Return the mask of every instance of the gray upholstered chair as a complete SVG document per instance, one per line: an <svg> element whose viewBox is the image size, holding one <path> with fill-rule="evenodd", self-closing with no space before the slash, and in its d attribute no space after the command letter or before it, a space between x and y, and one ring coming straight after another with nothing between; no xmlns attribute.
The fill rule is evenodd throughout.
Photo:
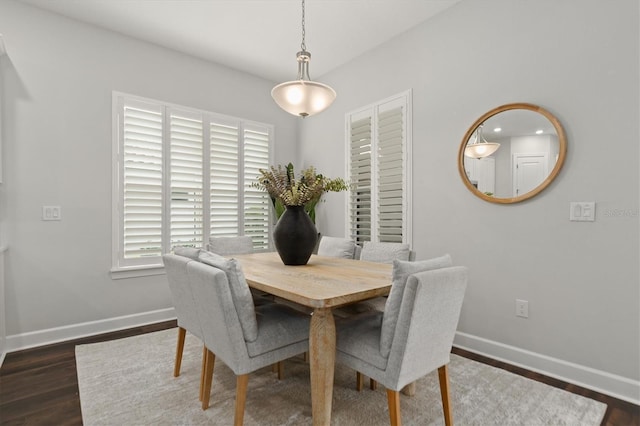
<svg viewBox="0 0 640 426"><path fill-rule="evenodd" d="M188 281L186 267L189 262L197 259L200 250L191 248L181 247L176 247L174 250L175 255L164 255L163 260L171 294L177 318L178 328L178 334L174 370L174 377L178 377L180 373L183 352L186 334L187 331L202 340L202 333L199 321L196 314L194 301ZM200 384L200 399L202 398L204 371L204 367L206 352L203 345L202 370Z"/></svg>
<svg viewBox="0 0 640 426"><path fill-rule="evenodd" d="M401 292L394 292L393 287L399 282L404 286L403 282L408 274L448 267L452 266L452 259L448 253L442 256L426 260L418 261L410 261L394 260L393 263L392 289L389 298L383 297L374 298L354 305L349 305L343 308L339 308L338 317L347 317L355 315L360 315L364 312L383 312L389 308L394 309L398 306L399 302L398 296ZM412 383L403 392L412 397L415 392L415 384ZM356 379L357 387L360 391L363 385L363 379L362 374L358 373ZM377 382L372 378L370 378L370 388L374 391L377 387Z"/></svg>
<svg viewBox="0 0 640 426"><path fill-rule="evenodd" d="M358 258L361 260L382 263L393 263L394 260L410 261L415 260L415 253L410 248L408 244L387 242L371 242L367 241L364 242Z"/></svg>
<svg viewBox="0 0 640 426"><path fill-rule="evenodd" d="M321 256L335 257L340 258L354 259L356 246L353 240L342 238L326 236L322 236L319 243L317 254Z"/></svg>
<svg viewBox="0 0 640 426"><path fill-rule="evenodd" d="M210 236L207 247L208 251L224 256L239 254L247 254L253 252L253 243L251 237L247 236L221 237Z"/></svg>
<svg viewBox="0 0 640 426"><path fill-rule="evenodd" d="M249 289L239 264L235 259L219 259L209 256L200 256L201 262L190 262L187 266L187 274L196 304L196 311L202 330L207 353L202 408L208 408L213 377L214 362L217 356L237 375L235 419L234 424L240 426L243 422L244 410L249 373L307 351L310 317L278 304L269 304L255 308Z"/></svg>
<svg viewBox="0 0 640 426"><path fill-rule="evenodd" d="M318 255L346 258L354 258L360 260L384 263L391 263L395 260L415 260L415 252L409 249L409 245L401 243L375 242L365 242L363 245L365 249L355 244L353 240L341 238L323 236L320 241ZM338 319L362 314L364 312L376 311L383 312L387 300L387 297L378 297L368 300L334 309L334 313ZM428 261L428 264L437 267L451 266L451 259L447 254L446 258L439 258L434 261ZM362 389L363 383L362 374L358 373L356 378L358 389ZM374 379L370 379L370 389L376 389L377 383ZM412 395L415 387L408 387L405 392ZM364 258L361 257L364 250Z"/></svg>
<svg viewBox="0 0 640 426"><path fill-rule="evenodd" d="M452 267L416 273L409 271L394 271L395 280L385 313L372 312L360 317L339 321L337 325L337 361L369 376L386 387L388 400L391 425L401 425L399 390L434 370L438 370L445 423L450 426L453 421L450 399L447 366L450 360L450 353L467 284L467 269L463 267Z"/></svg>

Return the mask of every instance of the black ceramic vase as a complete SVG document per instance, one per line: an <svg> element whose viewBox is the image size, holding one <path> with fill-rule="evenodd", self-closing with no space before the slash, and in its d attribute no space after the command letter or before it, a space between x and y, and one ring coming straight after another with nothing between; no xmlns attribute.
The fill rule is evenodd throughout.
<svg viewBox="0 0 640 426"><path fill-rule="evenodd" d="M317 231L310 217L305 211L303 206L287 206L285 211L280 218L274 229L273 236L276 249L280 257L285 265L306 265L316 245L317 239Z"/></svg>

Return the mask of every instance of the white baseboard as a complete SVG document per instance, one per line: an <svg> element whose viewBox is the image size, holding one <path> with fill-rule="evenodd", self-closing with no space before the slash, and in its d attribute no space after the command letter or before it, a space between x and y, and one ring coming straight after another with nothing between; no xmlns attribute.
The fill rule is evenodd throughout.
<svg viewBox="0 0 640 426"><path fill-rule="evenodd" d="M154 323L176 319L174 307L159 310L89 322L19 334L7 336L5 342L5 352L11 352L84 337L91 336Z"/></svg>
<svg viewBox="0 0 640 426"><path fill-rule="evenodd" d="M6 346L6 339L4 335L0 335L0 367L2 366L7 353Z"/></svg>
<svg viewBox="0 0 640 426"><path fill-rule="evenodd" d="M454 341L454 346L468 351L552 377L620 399L640 406L640 382L624 377L526 350L457 331Z"/></svg>

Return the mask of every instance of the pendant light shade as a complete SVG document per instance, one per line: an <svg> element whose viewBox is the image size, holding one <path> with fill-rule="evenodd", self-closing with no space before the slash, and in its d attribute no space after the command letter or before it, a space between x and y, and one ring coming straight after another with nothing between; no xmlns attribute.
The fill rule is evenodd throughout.
<svg viewBox="0 0 640 426"><path fill-rule="evenodd" d="M303 118L320 112L329 107L336 97L336 92L330 86L317 82L311 81L309 74L309 63L311 55L306 49L305 40L305 1L302 0L302 36L301 51L297 53L298 71L297 80L289 81L277 85L272 89L271 94L276 103L284 110L292 114Z"/></svg>
<svg viewBox="0 0 640 426"><path fill-rule="evenodd" d="M491 155L496 152L499 148L501 144L497 143L487 142L484 138L482 134L482 124L477 128L475 139L473 143L468 143L465 148L464 155L468 157L477 159L486 157Z"/></svg>
<svg viewBox="0 0 640 426"><path fill-rule="evenodd" d="M324 110L333 102L336 97L336 92L330 87L324 84L311 81L297 80L282 83L274 87L271 93L274 100L282 109L294 115L304 117L313 115Z"/></svg>
<svg viewBox="0 0 640 426"><path fill-rule="evenodd" d="M281 83L273 88L271 94L276 103L284 110L294 115L305 117L313 115L326 109L336 99L336 92L329 86L321 83L302 79Z"/></svg>

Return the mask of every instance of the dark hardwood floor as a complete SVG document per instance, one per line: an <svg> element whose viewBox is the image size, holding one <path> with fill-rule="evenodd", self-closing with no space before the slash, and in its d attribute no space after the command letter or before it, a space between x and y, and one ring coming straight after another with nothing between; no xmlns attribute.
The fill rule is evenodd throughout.
<svg viewBox="0 0 640 426"><path fill-rule="evenodd" d="M82 425L75 360L75 345L100 342L176 327L175 320L161 323L95 336L7 354L6 358L0 370L0 425ZM606 403L608 407L602 425L613 426L640 426L640 407L599 393L552 378L459 349L454 347L453 353L496 367L501 368L534 380Z"/></svg>

